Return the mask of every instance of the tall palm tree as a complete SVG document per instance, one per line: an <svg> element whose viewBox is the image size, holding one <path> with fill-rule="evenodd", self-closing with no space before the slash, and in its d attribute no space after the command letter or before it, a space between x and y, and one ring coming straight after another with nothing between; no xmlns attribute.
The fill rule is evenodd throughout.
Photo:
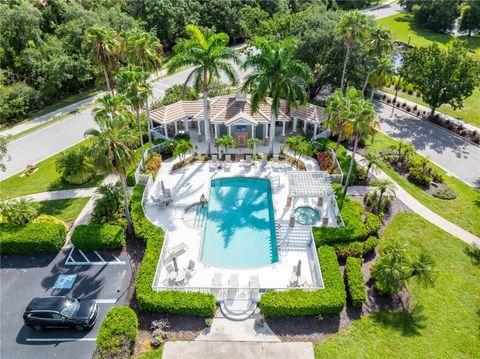
<svg viewBox="0 0 480 359"><path fill-rule="evenodd" d="M141 108L145 106L145 104L148 100L148 96L152 94L152 88L148 81L149 75L148 73L143 71L139 66L130 64L121 70L116 77L118 85L118 91L124 95L128 100L135 114L137 122L140 142L142 150L142 154L144 153L144 145L142 133L141 118ZM142 155L142 165L144 167L143 157ZM149 146L153 146L151 142Z"/></svg>
<svg viewBox="0 0 480 359"><path fill-rule="evenodd" d="M391 197L395 197L396 195L396 188L392 181L388 179L377 179L373 181L372 180L371 186L375 188L375 192L378 194L377 211L379 213L380 213L382 204L383 196L386 195Z"/></svg>
<svg viewBox="0 0 480 359"><path fill-rule="evenodd" d="M186 26L185 31L188 37L187 39L179 39L174 47L175 56L169 61L168 66L169 73L172 73L178 69L187 66L195 66L186 79L184 86L184 92L190 80L193 80L195 87L203 89L203 102L205 133L207 146L207 155L211 153L211 132L209 116L209 103L208 98L209 86L214 78L219 78L223 72L233 84L237 84L237 76L232 66L232 62L239 63L239 57L235 51L227 47L229 40L228 34L222 33L216 33L209 29L201 30L196 26L191 24Z"/></svg>
<svg viewBox="0 0 480 359"><path fill-rule="evenodd" d="M391 76L393 72L393 63L391 57L385 56L380 58L376 58L373 68L370 74L370 78L366 80L369 81L372 86L372 90L370 96L370 100L372 102L375 91L386 83L387 77ZM365 86L363 90L365 92L366 88Z"/></svg>
<svg viewBox="0 0 480 359"><path fill-rule="evenodd" d="M308 66L301 62L295 59L296 49L296 43L292 38L288 38L280 42L271 42L263 38L261 38L256 41L255 45L258 50L247 57L246 62L241 66L245 69L252 69L252 72L246 76L243 88L252 94L252 111L257 112L261 103L266 101L267 97L271 97L271 112L269 154L273 155L273 149L275 133L275 125L280 109L282 99L287 101L289 108L295 108L302 104L306 103L307 97L305 87L311 80L311 72Z"/></svg>
<svg viewBox="0 0 480 359"><path fill-rule="evenodd" d="M354 10L346 13L343 15L337 28L340 35L344 40L346 47L346 52L344 61L340 87L343 93L345 84L345 80L346 68L351 50L357 47L364 40L369 24L368 18L358 10Z"/></svg>
<svg viewBox="0 0 480 359"><path fill-rule="evenodd" d="M115 174L120 178L123 195L126 219L127 221L128 233L133 234L134 230L129 209L126 176L127 167L135 161L135 153L133 147L136 141L135 133L131 130L122 114L117 114L112 118L99 116L95 119L100 129L90 129L85 132L85 136L91 136L93 143L90 152L95 168L101 172L108 174Z"/></svg>
<svg viewBox="0 0 480 359"><path fill-rule="evenodd" d="M341 90L336 90L333 95L328 98L326 110L330 117L324 122L327 127L332 135L338 135L337 139L334 154L335 159L337 159L339 146L344 136L344 129L346 121L346 113L348 106L348 95L351 93L347 91L345 96ZM334 168L336 165L337 161L334 161Z"/></svg>
<svg viewBox="0 0 480 359"><path fill-rule="evenodd" d="M122 94L118 94L106 93L105 95L96 100L96 102L98 105L93 111L96 117L100 116L101 117L108 117L112 118L119 114L125 113L127 109L127 105L128 101L126 97Z"/></svg>
<svg viewBox="0 0 480 359"><path fill-rule="evenodd" d="M225 160L228 153L228 149L230 148L234 148L236 146L236 142L234 138L231 136L225 135L216 139L216 146L217 146L224 149L225 158Z"/></svg>
<svg viewBox="0 0 480 359"><path fill-rule="evenodd" d="M347 120L345 126L345 133L347 137L354 142L354 146L346 181L344 185L343 194L345 196L347 191L355 158L358 142L370 134L374 134L379 125L375 117L375 111L373 105L368 100L363 97L362 91L351 88L347 88L347 93L351 93L347 96L351 99L345 114Z"/></svg>
<svg viewBox="0 0 480 359"><path fill-rule="evenodd" d="M114 84L112 72L115 66L115 58L119 52L119 47L118 36L116 32L97 26L89 27L85 32L82 47L89 53L92 60L100 65L103 69L107 88L113 95L114 91Z"/></svg>
<svg viewBox="0 0 480 359"><path fill-rule="evenodd" d="M124 40L124 49L128 62L140 66L144 72L150 73L158 70L161 67L163 50L160 42L156 36L151 33L146 32L137 28L135 28L121 33L121 35ZM151 133L153 126L150 116L148 98L145 102L145 109L147 117L148 129L148 135L150 146L152 145L152 135Z"/></svg>
<svg viewBox="0 0 480 359"><path fill-rule="evenodd" d="M376 154L374 152L368 151L365 155L363 159L361 160L362 164L366 166L366 178L368 179L369 172L372 171L372 173L377 173L379 169L379 167L382 162L381 158Z"/></svg>

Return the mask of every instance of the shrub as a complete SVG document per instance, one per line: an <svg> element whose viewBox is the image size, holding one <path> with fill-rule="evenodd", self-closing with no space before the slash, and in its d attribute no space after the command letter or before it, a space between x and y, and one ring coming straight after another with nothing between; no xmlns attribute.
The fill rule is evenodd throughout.
<svg viewBox="0 0 480 359"><path fill-rule="evenodd" d="M451 188L450 187L446 187L444 188L439 190L434 193L433 194L434 197L444 200L452 200L456 198L457 196L456 192Z"/></svg>
<svg viewBox="0 0 480 359"><path fill-rule="evenodd" d="M348 257L346 262L345 269L345 273L347 282L347 286L352 305L354 307L361 307L366 301L365 282L363 277L362 268L362 263L361 259L352 257Z"/></svg>
<svg viewBox="0 0 480 359"><path fill-rule="evenodd" d="M314 227L313 232L316 244L318 246L331 243L342 242L363 241L367 236L367 231L363 222L362 217L363 208L361 204L355 201L349 200L347 197L340 212L346 227Z"/></svg>
<svg viewBox="0 0 480 359"><path fill-rule="evenodd" d="M59 251L65 242L67 231L64 224L48 223L31 223L26 225L14 225L6 224L0 225L0 253L19 254L23 254L46 253Z"/></svg>
<svg viewBox="0 0 480 359"><path fill-rule="evenodd" d="M13 123L17 122L27 115L32 110L41 105L40 92L23 82L15 82L11 85L5 86L0 82L0 125L5 125L8 123Z"/></svg>
<svg viewBox="0 0 480 359"><path fill-rule="evenodd" d="M438 170L432 167L430 167L429 170L429 172L431 176L433 181L438 183L442 183L444 179L442 173Z"/></svg>
<svg viewBox="0 0 480 359"><path fill-rule="evenodd" d="M52 223L59 224L63 226L68 233L68 228L65 222L53 216L49 215L41 215L37 217L30 223Z"/></svg>
<svg viewBox="0 0 480 359"><path fill-rule="evenodd" d="M96 192L102 196L97 198L94 205L91 222L95 224L117 224L122 226L126 226L126 222L123 203L123 194L119 185L109 184L100 186Z"/></svg>
<svg viewBox="0 0 480 359"><path fill-rule="evenodd" d="M162 161L162 157L159 153L153 152L150 156L146 164L146 173L150 173L151 175L155 177L157 173L161 166Z"/></svg>
<svg viewBox="0 0 480 359"><path fill-rule="evenodd" d="M339 145L337 156L338 161L343 172L343 180L345 180L347 175L350 163L351 156L347 154L345 147L341 145ZM314 146L326 146L330 147L335 152L336 142L329 139L321 138L317 138L315 142ZM357 174L358 170L356 161L354 162L351 176L349 185L353 184L357 178Z"/></svg>
<svg viewBox="0 0 480 359"><path fill-rule="evenodd" d="M363 254L365 255L371 252L376 248L379 243L379 239L373 236L371 236L367 238L367 239L363 244Z"/></svg>
<svg viewBox="0 0 480 359"><path fill-rule="evenodd" d="M344 282L339 269L338 261L333 248L329 246L321 246L318 250L318 254L325 288L312 291L307 291L299 289L295 289L281 292L275 291L271 291L262 295L260 302L260 309L262 314L266 317L301 316L306 315L316 315L329 313L333 314L340 313L344 308L346 301L346 295Z"/></svg>
<svg viewBox="0 0 480 359"><path fill-rule="evenodd" d="M95 171L88 157L88 149L82 146L66 152L63 152L60 157L56 160L55 164L57 172L61 175L64 181L71 184L84 184L91 180L95 176Z"/></svg>
<svg viewBox="0 0 480 359"><path fill-rule="evenodd" d="M71 238L72 243L80 250L87 251L122 248L125 244L125 232L120 226L105 224L106 225L94 224L89 224L87 225L80 225L75 228Z"/></svg>
<svg viewBox="0 0 480 359"><path fill-rule="evenodd" d="M38 215L39 204L28 199L22 198L21 199L15 200L6 201L0 204L0 214L9 224L23 225L28 223Z"/></svg>
<svg viewBox="0 0 480 359"><path fill-rule="evenodd" d="M339 258L344 259L348 257L358 257L358 258L363 256L364 248L363 244L362 242L354 241L356 242L344 243L339 243L335 245L335 249L336 253Z"/></svg>
<svg viewBox="0 0 480 359"><path fill-rule="evenodd" d="M196 316L211 317L215 314L216 306L215 297L211 294L191 292L165 291L153 291L152 285L161 251L164 237L164 233L162 229L155 226L145 217L141 203L141 199L145 186L137 184L134 188L131 203L131 214L137 236L146 241L146 247L143 259L138 272L136 283L136 297L139 309L143 311L154 312L159 312L176 315L189 315Z"/></svg>
<svg viewBox="0 0 480 359"><path fill-rule="evenodd" d="M131 308L119 306L110 309L107 314L101 325L97 339L97 345L93 357L94 359L129 358L135 347L138 331L138 319L136 314Z"/></svg>
<svg viewBox="0 0 480 359"><path fill-rule="evenodd" d="M424 171L423 171L421 167L415 166L411 166L409 169L409 176L410 180L416 184L421 185L427 187L429 187L432 181L429 175Z"/></svg>
<svg viewBox="0 0 480 359"><path fill-rule="evenodd" d="M365 223L366 229L369 235L370 234L377 234L380 229L382 225L382 224L379 217L373 213L369 212L366 214Z"/></svg>

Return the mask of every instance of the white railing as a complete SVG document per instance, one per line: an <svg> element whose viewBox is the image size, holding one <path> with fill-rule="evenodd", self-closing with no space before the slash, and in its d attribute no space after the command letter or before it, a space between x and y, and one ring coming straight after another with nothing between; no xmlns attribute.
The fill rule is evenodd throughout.
<svg viewBox="0 0 480 359"><path fill-rule="evenodd" d="M136 169L135 174L135 180L136 184L146 184L148 180L148 178L152 176L149 174L142 173L142 165L147 161L148 157L152 152L161 153L168 142L169 141L166 141L161 143L150 148L147 148L143 154L140 162Z"/></svg>
<svg viewBox="0 0 480 359"><path fill-rule="evenodd" d="M312 256L311 257L309 256L310 267L312 268L312 276L314 280L316 288L317 286L318 288L316 289L323 289L325 288L319 260L317 251L313 234L312 229L310 229L310 233L311 239L310 244L309 244Z"/></svg>
<svg viewBox="0 0 480 359"><path fill-rule="evenodd" d="M333 149L328 146L327 145L327 150L331 153L332 157L335 162L335 168L340 172L336 174L330 174L330 175L332 182L341 184L343 181L343 172L338 160Z"/></svg>
<svg viewBox="0 0 480 359"><path fill-rule="evenodd" d="M157 265L155 274L154 279L152 283L152 289L157 291L160 287L157 283L160 278L161 269L164 263L166 249L167 247L167 243L169 239L169 234L167 230L164 230L164 239L161 250L159 259Z"/></svg>
<svg viewBox="0 0 480 359"><path fill-rule="evenodd" d="M314 136L311 138L314 140L318 138L328 138L329 134L330 134L330 130L329 129L325 129L325 130Z"/></svg>

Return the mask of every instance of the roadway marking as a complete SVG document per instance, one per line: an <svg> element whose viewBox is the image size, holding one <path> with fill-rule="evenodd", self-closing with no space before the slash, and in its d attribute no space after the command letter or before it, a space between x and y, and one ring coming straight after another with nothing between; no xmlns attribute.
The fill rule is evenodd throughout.
<svg viewBox="0 0 480 359"><path fill-rule="evenodd" d="M98 339L96 338L26 338L27 343L28 342L63 342L70 341L68 342L85 341L95 341Z"/></svg>
<svg viewBox="0 0 480 359"><path fill-rule="evenodd" d="M125 261L121 261L117 256L113 255L112 254L113 260L106 261L97 251L93 251L93 252L99 260L97 261L92 261L86 256L84 252L74 247L73 246L69 253L65 262L65 265L76 266L86 265L91 266L119 265L125 265L126 263ZM73 258L73 254L75 250L85 259L81 261L77 261Z"/></svg>
<svg viewBox="0 0 480 359"><path fill-rule="evenodd" d="M94 299L94 301L98 304L113 304L117 302L117 299Z"/></svg>

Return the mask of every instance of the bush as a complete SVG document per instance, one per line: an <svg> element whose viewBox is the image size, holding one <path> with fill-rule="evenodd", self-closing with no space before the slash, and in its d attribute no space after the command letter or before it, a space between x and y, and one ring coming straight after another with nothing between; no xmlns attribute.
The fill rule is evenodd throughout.
<svg viewBox="0 0 480 359"><path fill-rule="evenodd" d="M446 187L444 188L439 190L434 193L433 194L434 197L444 200L452 200L456 198L457 196L456 192L451 188L450 187Z"/></svg>
<svg viewBox="0 0 480 359"><path fill-rule="evenodd" d="M336 245L335 244L335 249L336 253L339 258L344 259L348 257L355 257L359 258L363 256L364 252L364 246L363 242L359 242L355 241L356 242L344 243L340 243Z"/></svg>
<svg viewBox="0 0 480 359"><path fill-rule="evenodd" d="M25 83L23 82L16 82L10 85L5 86L0 83L0 125L5 125L8 123L15 123L27 116L30 111L36 108L41 104L39 92Z"/></svg>
<svg viewBox="0 0 480 359"><path fill-rule="evenodd" d="M71 184L83 184L88 182L95 176L95 171L88 156L88 148L81 146L69 151L62 153L60 157L56 160L55 164L57 172L61 175L64 181Z"/></svg>
<svg viewBox="0 0 480 359"><path fill-rule="evenodd" d="M341 145L339 145L337 156L338 161L343 172L343 180L345 180L347 175L350 164L351 156L347 154L345 147ZM315 139L314 147L319 146L323 147L326 146L330 147L334 152L336 147L336 142L329 139L321 138ZM356 161L354 162L351 176L349 185L353 184L357 178L357 174L358 170Z"/></svg>
<svg viewBox="0 0 480 359"><path fill-rule="evenodd" d="M145 217L141 203L141 199L145 186L137 184L134 188L131 203L131 213L136 235L146 241L146 247L143 259L138 272L136 283L136 298L140 311L159 312L175 315L185 315L211 317L215 314L216 306L215 297L211 294L191 292L167 291L153 291L152 285L161 251L164 237L164 233L162 229L155 226Z"/></svg>
<svg viewBox="0 0 480 359"><path fill-rule="evenodd" d="M107 314L101 325L97 339L97 345L93 357L95 359L125 358L126 359L130 357L134 350L138 333L138 319L136 314L131 308L119 306L110 309Z"/></svg>
<svg viewBox="0 0 480 359"><path fill-rule="evenodd" d="M71 238L71 240L75 247L83 251L87 251L122 248L125 246L125 234L124 229L119 226L106 224L105 225L95 224L90 224L86 225L80 225L75 228Z"/></svg>
<svg viewBox="0 0 480 359"><path fill-rule="evenodd" d="M96 192L102 196L97 198L94 205L94 210L93 208L91 223L98 224L114 224L126 227L126 222L123 201L123 194L119 185L109 184L100 186Z"/></svg>
<svg viewBox="0 0 480 359"><path fill-rule="evenodd" d="M376 248L379 243L379 239L373 236L370 236L363 244L363 254L365 255L371 252Z"/></svg>
<svg viewBox="0 0 480 359"><path fill-rule="evenodd" d="M352 257L348 257L346 262L345 269L345 273L347 282L347 286L351 301L353 307L360 308L362 304L366 302L366 298L365 283L363 276L362 269L362 263L361 259Z"/></svg>
<svg viewBox="0 0 480 359"><path fill-rule="evenodd" d="M305 315L334 314L340 313L344 308L346 301L346 295L344 282L339 269L338 261L333 248L329 246L321 246L318 250L318 254L325 288L312 291L308 291L297 289L280 292L276 291L271 291L262 295L260 302L260 309L262 314L266 317L301 316Z"/></svg>
<svg viewBox="0 0 480 359"><path fill-rule="evenodd" d="M22 198L17 200L12 200L6 201L0 204L0 214L6 222L11 223L9 224L23 225L28 223L38 215L39 204L28 199Z"/></svg>
<svg viewBox="0 0 480 359"><path fill-rule="evenodd" d="M392 201L392 197L384 195L380 204L380 208L378 208L379 196L378 192L376 190L375 192L365 193L363 202L365 206L366 210L373 212L372 214L380 214L386 212L390 208ZM371 223L371 224L375 230L375 223ZM366 222L366 224L367 231L370 230ZM373 219L370 220L374 221ZM380 225L381 228L381 222ZM374 233L376 232L371 232Z"/></svg>
<svg viewBox="0 0 480 359"><path fill-rule="evenodd" d="M41 215L37 217L30 223L52 223L59 224L63 226L68 233L68 227L65 222L53 216L49 215Z"/></svg>
<svg viewBox="0 0 480 359"><path fill-rule="evenodd" d="M146 173L148 173L155 177L157 173L161 166L162 161L162 157L159 153L153 152L150 156L146 164Z"/></svg>
<svg viewBox="0 0 480 359"><path fill-rule="evenodd" d="M429 171L433 181L438 183L442 183L444 179L442 173L438 170L432 167L428 169L430 170Z"/></svg>
<svg viewBox="0 0 480 359"><path fill-rule="evenodd" d="M365 226L368 233L369 234L374 234L376 235L380 229L382 225L380 218L376 215L374 213L368 212L366 215L365 222Z"/></svg>
<svg viewBox="0 0 480 359"><path fill-rule="evenodd" d="M417 166L411 166L409 169L409 179L413 182L418 185L423 185L421 186L429 187L432 181L430 177L421 167Z"/></svg>
<svg viewBox="0 0 480 359"><path fill-rule="evenodd" d="M317 247L323 244L342 242L363 241L367 236L367 231L362 219L363 206L356 201L352 201L346 197L343 206L340 211L342 217L346 227L313 227L313 233Z"/></svg>
<svg viewBox="0 0 480 359"><path fill-rule="evenodd" d="M42 253L57 252L61 249L65 242L67 231L64 224L48 223L32 223L25 225L14 225L6 224L0 225L0 253L19 254L27 254Z"/></svg>

